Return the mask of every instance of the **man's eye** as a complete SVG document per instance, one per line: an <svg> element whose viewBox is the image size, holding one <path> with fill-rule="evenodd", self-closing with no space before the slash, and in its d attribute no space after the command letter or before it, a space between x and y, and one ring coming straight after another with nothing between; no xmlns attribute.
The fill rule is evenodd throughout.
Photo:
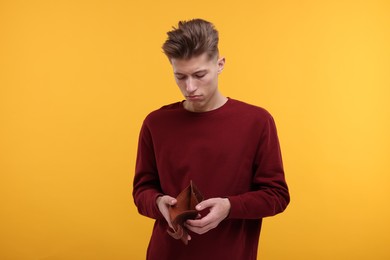
<svg viewBox="0 0 390 260"><path fill-rule="evenodd" d="M179 80L184 80L185 78L185 76L176 76L176 79Z"/></svg>
<svg viewBox="0 0 390 260"><path fill-rule="evenodd" d="M206 74L199 74L195 75L195 77L199 79L204 77Z"/></svg>

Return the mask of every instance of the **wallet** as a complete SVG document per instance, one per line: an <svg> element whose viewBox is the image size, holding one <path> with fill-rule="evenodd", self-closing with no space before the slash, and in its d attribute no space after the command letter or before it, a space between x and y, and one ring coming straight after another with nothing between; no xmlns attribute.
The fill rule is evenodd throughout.
<svg viewBox="0 0 390 260"><path fill-rule="evenodd" d="M186 246L188 243L188 234L187 230L184 225L184 222L189 219L194 219L198 216L198 212L194 207L203 200L203 196L193 182L194 181L190 181L190 185L185 188L176 198L177 202L175 205L169 207L169 213L171 221L173 227L173 231L169 228L167 231L169 235L176 239L181 239Z"/></svg>

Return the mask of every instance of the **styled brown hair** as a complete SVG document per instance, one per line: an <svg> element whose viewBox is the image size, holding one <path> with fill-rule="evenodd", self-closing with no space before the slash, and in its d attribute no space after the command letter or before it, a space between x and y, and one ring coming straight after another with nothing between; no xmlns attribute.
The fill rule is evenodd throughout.
<svg viewBox="0 0 390 260"><path fill-rule="evenodd" d="M202 19L193 19L188 21L179 21L177 29L174 26L172 31L167 32L168 38L162 46L163 51L170 60L174 58L179 59L188 59L207 53L210 59L213 58L219 54L218 46L219 38L218 32L215 28L213 24Z"/></svg>

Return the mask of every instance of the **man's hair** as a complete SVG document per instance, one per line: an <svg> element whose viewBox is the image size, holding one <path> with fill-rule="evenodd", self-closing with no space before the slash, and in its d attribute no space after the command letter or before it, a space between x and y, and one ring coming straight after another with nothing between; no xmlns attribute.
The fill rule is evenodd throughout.
<svg viewBox="0 0 390 260"><path fill-rule="evenodd" d="M218 32L212 23L201 19L193 19L188 21L179 21L177 29L174 26L172 31L167 32L168 38L163 45L162 48L169 60L174 59L188 59L207 53L210 59L218 56L219 52L218 47L219 37Z"/></svg>

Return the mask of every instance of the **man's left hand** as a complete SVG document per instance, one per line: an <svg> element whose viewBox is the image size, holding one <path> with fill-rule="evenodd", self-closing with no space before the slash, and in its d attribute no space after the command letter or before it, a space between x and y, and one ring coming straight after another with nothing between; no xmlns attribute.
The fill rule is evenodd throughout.
<svg viewBox="0 0 390 260"><path fill-rule="evenodd" d="M193 232L199 234L203 234L214 228L218 226L220 222L224 220L228 215L230 211L231 205L229 199L225 198L213 198L202 201L196 207L197 211L201 211L207 208L209 209L209 213L205 216L194 220L186 220L186 227Z"/></svg>

